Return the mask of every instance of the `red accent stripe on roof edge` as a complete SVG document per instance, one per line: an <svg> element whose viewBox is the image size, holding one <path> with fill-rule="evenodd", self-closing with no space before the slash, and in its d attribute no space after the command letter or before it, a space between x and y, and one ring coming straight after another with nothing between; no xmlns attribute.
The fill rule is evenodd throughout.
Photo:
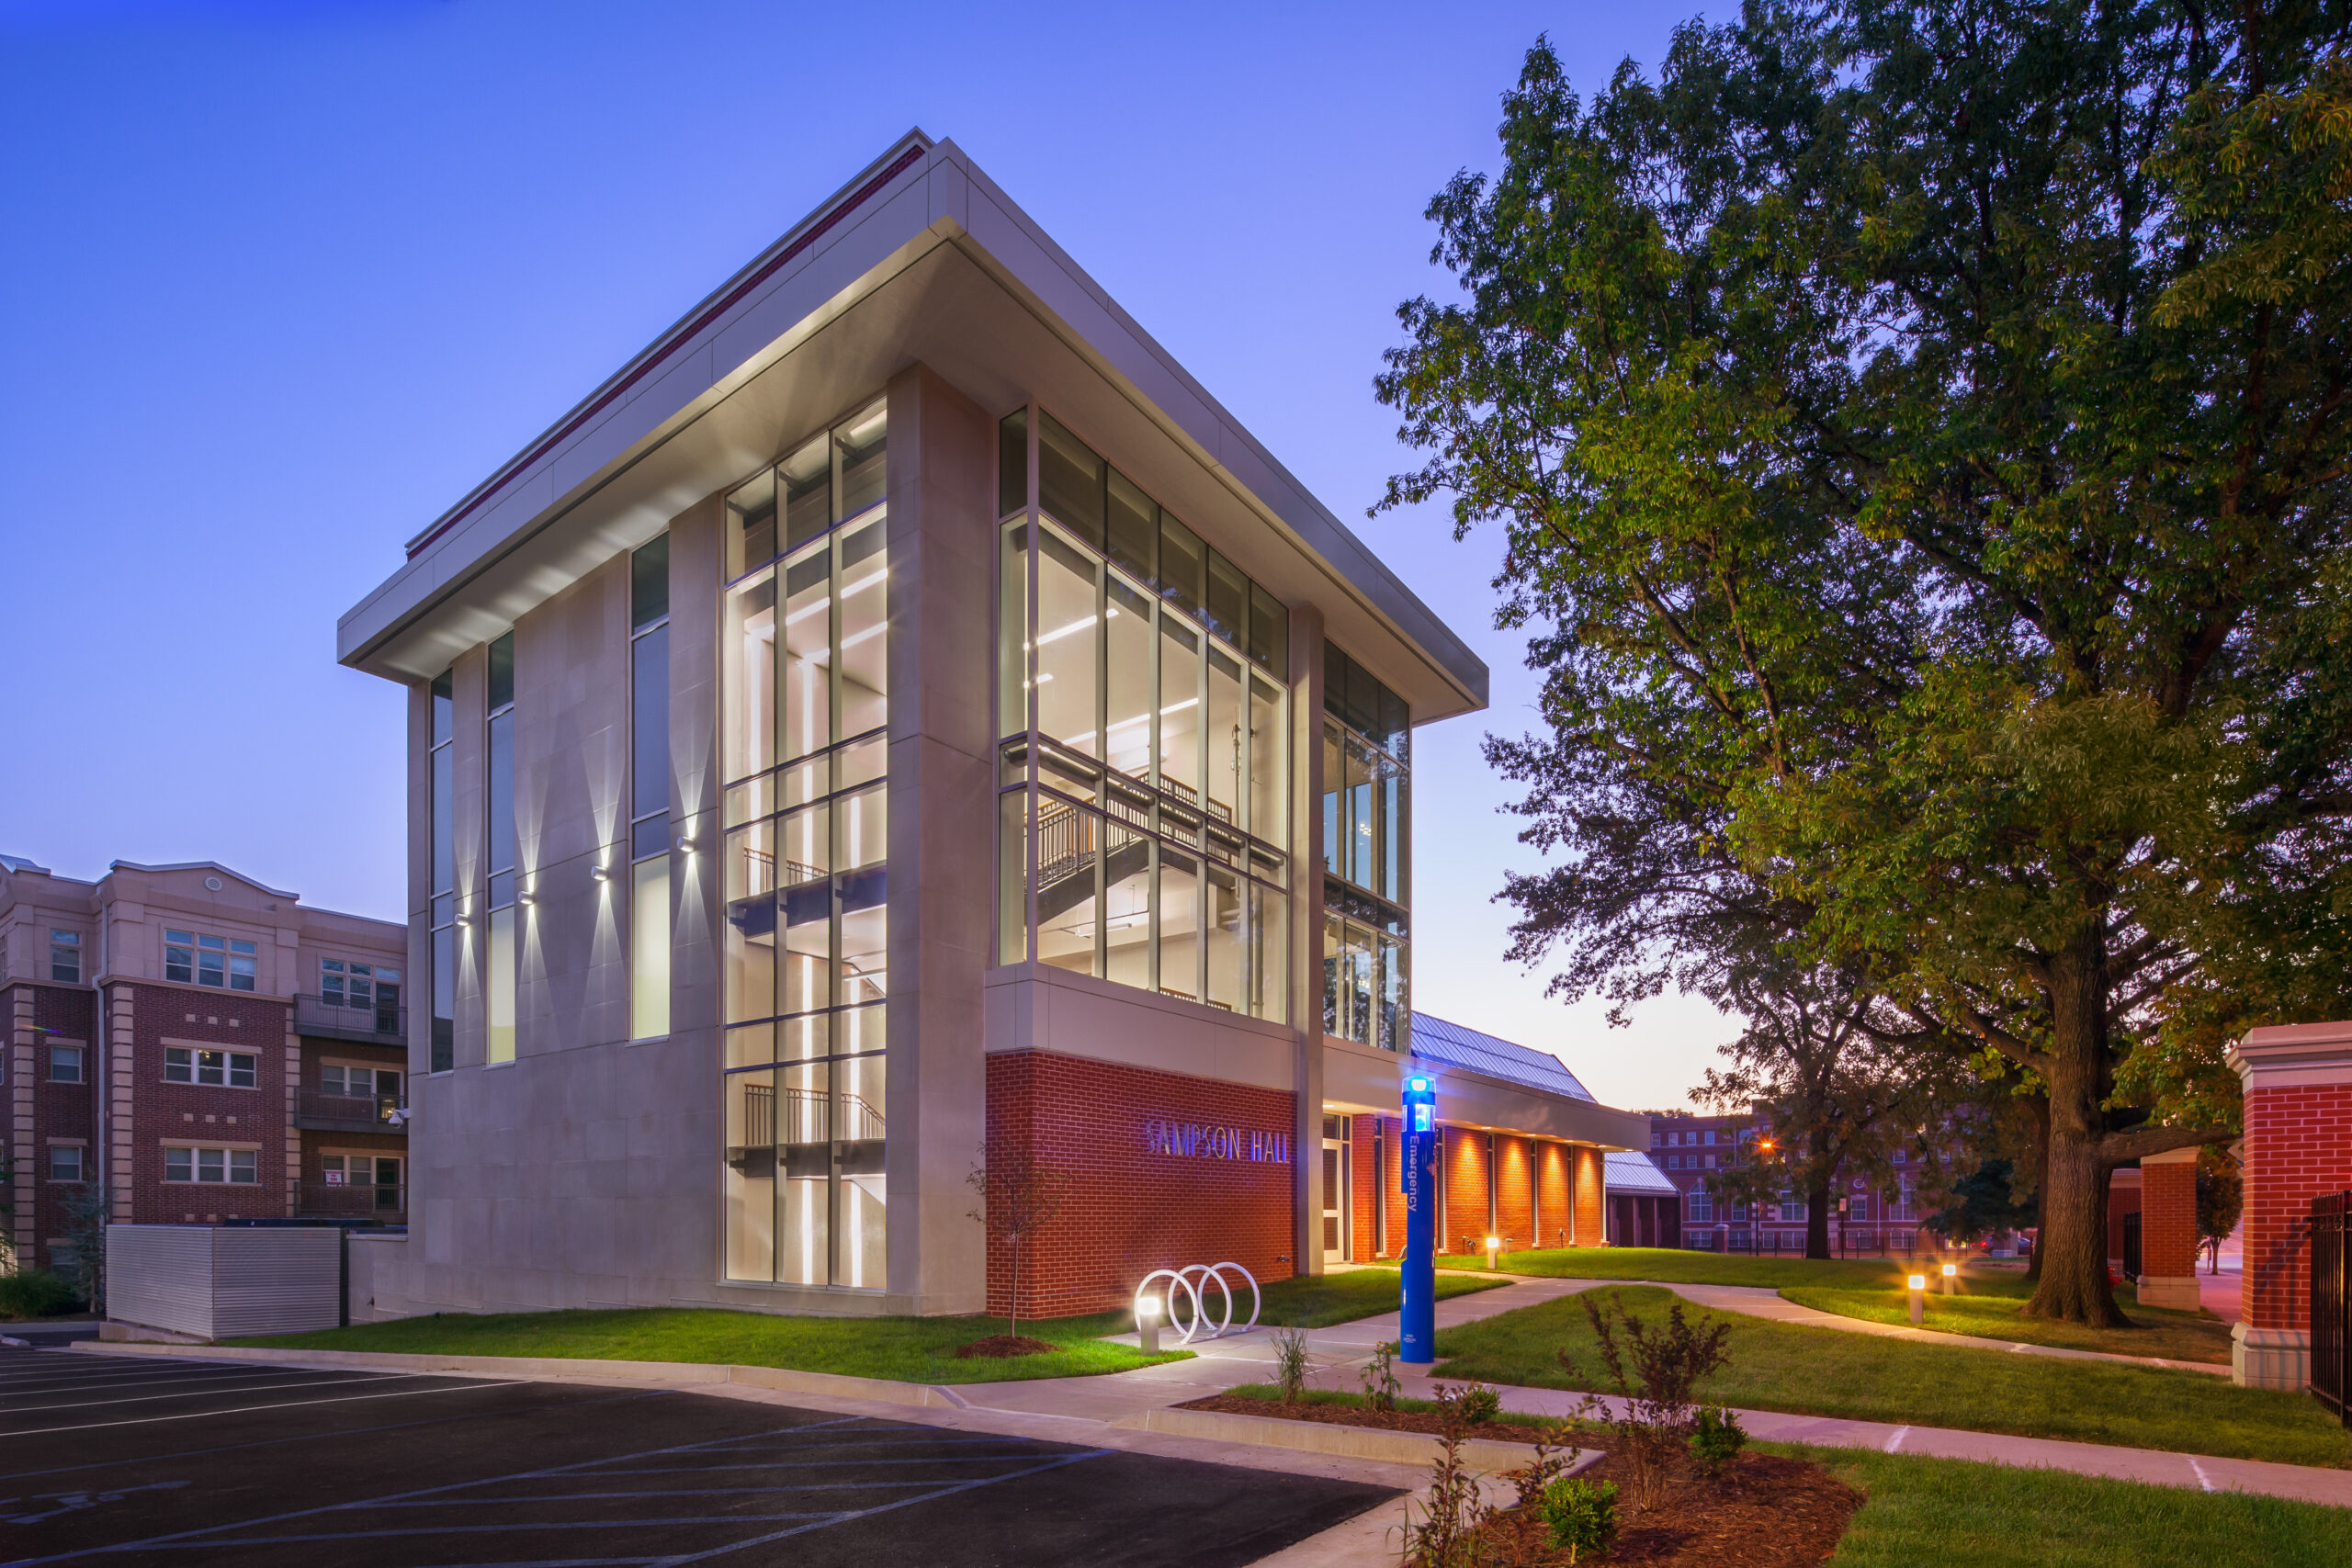
<svg viewBox="0 0 2352 1568"><path fill-rule="evenodd" d="M696 335L907 169L932 151L920 143L910 148L878 175L816 221L780 253L698 315L657 353L646 359L559 429L545 437L498 478L408 548L405 558L413 560L529 468L664 362Z"/></svg>

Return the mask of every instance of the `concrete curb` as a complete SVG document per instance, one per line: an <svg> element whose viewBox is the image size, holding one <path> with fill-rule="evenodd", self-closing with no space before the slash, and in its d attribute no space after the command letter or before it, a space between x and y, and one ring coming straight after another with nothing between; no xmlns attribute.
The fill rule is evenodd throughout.
<svg viewBox="0 0 2352 1568"><path fill-rule="evenodd" d="M81 1341L69 1348L86 1354L163 1357L401 1372L582 1380L669 1386L735 1383L782 1392L821 1394L916 1406L967 1408L968 1403L944 1387L762 1366L562 1358L491 1357L128 1342Z"/></svg>
<svg viewBox="0 0 2352 1568"><path fill-rule="evenodd" d="M1162 1406L1112 1425L1153 1432L1416 1465L1433 1464L1442 1453L1441 1439L1430 1435L1339 1424ZM1472 1438L1460 1445L1464 1461L1476 1470L1493 1472L1520 1468L1532 1457L1531 1446L1515 1442ZM1578 1449L1568 1469L1569 1474L1600 1461L1600 1451Z"/></svg>

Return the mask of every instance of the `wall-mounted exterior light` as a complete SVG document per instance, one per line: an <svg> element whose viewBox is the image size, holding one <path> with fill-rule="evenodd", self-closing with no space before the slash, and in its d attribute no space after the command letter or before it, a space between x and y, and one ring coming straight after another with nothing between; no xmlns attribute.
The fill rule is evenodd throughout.
<svg viewBox="0 0 2352 1568"><path fill-rule="evenodd" d="M591 874L594 881L600 883L605 883L610 881L611 874L610 869L601 863L593 866Z"/></svg>

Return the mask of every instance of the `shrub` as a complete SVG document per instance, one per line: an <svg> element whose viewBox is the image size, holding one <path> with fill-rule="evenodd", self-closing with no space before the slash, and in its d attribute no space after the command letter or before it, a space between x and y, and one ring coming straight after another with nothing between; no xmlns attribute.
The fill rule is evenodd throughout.
<svg viewBox="0 0 2352 1568"><path fill-rule="evenodd" d="M1687 1446L1702 1472L1713 1476L1740 1452L1748 1438L1731 1409L1717 1407L1701 1407Z"/></svg>
<svg viewBox="0 0 2352 1568"><path fill-rule="evenodd" d="M34 1318L60 1314L73 1307L79 1299L72 1284L56 1274L38 1269L28 1269L0 1276L0 1318Z"/></svg>
<svg viewBox="0 0 2352 1568"><path fill-rule="evenodd" d="M1724 1346L1731 1329L1719 1319L1701 1327L1690 1325L1679 1298L1670 1303L1665 1326L1655 1329L1624 1306L1622 1297L1609 1296L1613 1317L1587 1294L1581 1300L1596 1335L1601 1369L1619 1396L1614 1406L1589 1393L1578 1406L1578 1416L1605 1422L1617 1438L1609 1447L1624 1466L1629 1503L1638 1511L1654 1506L1660 1500L1671 1464L1694 1427L1695 1385L1728 1362ZM1570 1375L1579 1375L1573 1358L1562 1349L1556 1359Z"/></svg>
<svg viewBox="0 0 2352 1568"><path fill-rule="evenodd" d="M1593 1483L1569 1477L1555 1481L1542 1493L1539 1507L1555 1549L1567 1551L1572 1564L1582 1552L1607 1551L1617 1531L1617 1487L1611 1482Z"/></svg>
<svg viewBox="0 0 2352 1568"><path fill-rule="evenodd" d="M1483 1425L1496 1418L1501 1412L1500 1397L1496 1390L1483 1384L1474 1383L1461 1390L1457 1405L1462 1420L1471 1426Z"/></svg>
<svg viewBox="0 0 2352 1568"><path fill-rule="evenodd" d="M1385 1341L1376 1344L1373 1356L1362 1373L1363 1389L1368 1405L1374 1410L1394 1411L1402 1384L1395 1372L1395 1359L1400 1348L1399 1342Z"/></svg>
<svg viewBox="0 0 2352 1568"><path fill-rule="evenodd" d="M1275 1375L1283 1404L1297 1403L1305 1389L1309 1369L1306 1330L1291 1326L1275 1330L1271 1337L1275 1355Z"/></svg>

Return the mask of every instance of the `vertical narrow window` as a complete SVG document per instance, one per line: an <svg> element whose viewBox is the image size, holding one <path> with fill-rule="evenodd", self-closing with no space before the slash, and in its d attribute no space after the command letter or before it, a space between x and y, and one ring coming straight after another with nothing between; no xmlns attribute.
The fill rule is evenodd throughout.
<svg viewBox="0 0 2352 1568"><path fill-rule="evenodd" d="M630 1037L642 1041L667 1035L670 1026L671 870L670 666L667 632L669 607L668 536L665 533L634 552L631 560L630 713L631 716L630 831Z"/></svg>
<svg viewBox="0 0 2352 1568"><path fill-rule="evenodd" d="M79 984L83 978L81 933L73 931L52 930L50 935L50 977L52 982Z"/></svg>
<svg viewBox="0 0 2352 1568"><path fill-rule="evenodd" d="M1325 842L1326 964L1324 1013L1326 1032L1401 1052L1409 1048L1409 713L1405 703L1335 645L1326 644L1322 803Z"/></svg>
<svg viewBox="0 0 2352 1568"><path fill-rule="evenodd" d="M512 1062L516 1054L515 1018L518 953L516 848L514 792L514 639L511 632L491 642L488 651L485 819L488 924L484 977L486 1063Z"/></svg>
<svg viewBox="0 0 2352 1568"><path fill-rule="evenodd" d="M432 1003L429 1055L431 1072L449 1071L453 1066L456 985L456 865L454 850L453 674L446 671L431 682L430 698L431 971L429 987Z"/></svg>

